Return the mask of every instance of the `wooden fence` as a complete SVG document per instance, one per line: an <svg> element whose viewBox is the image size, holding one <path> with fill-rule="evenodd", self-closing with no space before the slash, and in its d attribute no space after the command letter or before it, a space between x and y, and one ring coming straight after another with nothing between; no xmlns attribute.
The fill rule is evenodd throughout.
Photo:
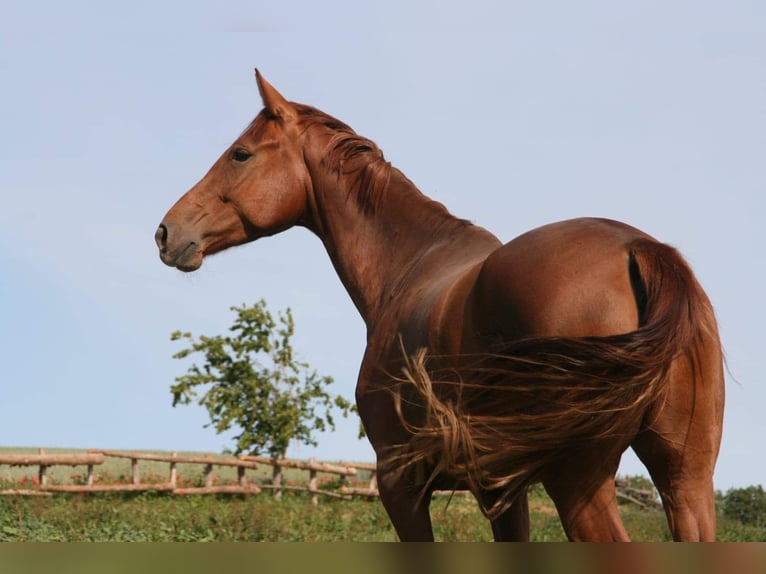
<svg viewBox="0 0 766 574"><path fill-rule="evenodd" d="M56 492L81 493L157 491L181 495L220 494L256 494L265 489L271 490L278 499L286 489L311 493L313 503L318 504L318 496L346 499L356 496L377 497L376 464L343 462L338 464L320 463L311 458L307 461L243 455L239 457L189 456L106 450L90 450L86 453L72 454L45 454L41 448L38 454L0 454L0 466L38 466L37 482L30 488L16 488L0 490L0 495L49 496ZM131 463L131 483L105 484L95 482L94 468L103 464L107 458L129 459ZM646 508L660 508L654 490L635 488L625 481L617 479L617 494L619 498ZM83 484L52 484L48 479L47 469L54 466L85 466L87 470ZM151 461L169 464L167 482L142 482L139 461ZM177 464L202 465L202 486L191 487L179 485ZM282 471L289 468L309 472L308 486L284 484ZM214 467L233 467L237 469L236 483L215 485ZM260 465L272 467L271 483L256 483L246 477L246 471L258 469ZM336 490L320 489L318 473L337 475L339 484ZM359 471L369 472L369 478L363 487L349 484L349 478L358 476ZM434 493L454 495L452 490Z"/></svg>
<svg viewBox="0 0 766 574"><path fill-rule="evenodd" d="M178 495L213 494L257 494L263 489L271 489L277 498L286 490L304 491L313 494L312 501L317 504L319 495L330 497L347 499L353 496L376 496L374 465L359 463L330 464L317 462L313 459L306 461L249 456L231 457L197 456L185 456L109 450L90 450L86 453L68 454L45 454L41 448L38 454L0 454L0 466L38 466L37 481L29 488L16 488L0 490L0 495L32 495L49 496L53 493L139 492L144 491L168 492ZM107 458L129 459L131 463L131 482L126 483L101 484L94 481L94 468L103 464ZM85 466L87 470L83 484L53 484L48 479L47 469L56 466ZM168 479L163 482L141 482L140 461L168 462ZM189 487L179 484L177 468L178 464L202 465L202 486ZM309 471L308 486L283 484L282 470L286 468ZM236 484L215 484L214 467L234 467L238 471ZM246 470L257 470L261 466L272 466L272 480L270 484L257 484L246 477ZM356 488L347 485L347 477L356 477L359 470L369 470L372 477L366 488ZM319 488L318 474L338 475L340 486L339 490L328 490Z"/></svg>

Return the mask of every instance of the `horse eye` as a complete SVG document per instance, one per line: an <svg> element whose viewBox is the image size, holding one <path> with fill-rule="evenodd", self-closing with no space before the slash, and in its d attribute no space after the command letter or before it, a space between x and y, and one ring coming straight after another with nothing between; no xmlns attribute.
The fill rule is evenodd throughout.
<svg viewBox="0 0 766 574"><path fill-rule="evenodd" d="M238 148L233 151L231 158L237 162L243 162L250 158L253 155L247 150L242 148Z"/></svg>

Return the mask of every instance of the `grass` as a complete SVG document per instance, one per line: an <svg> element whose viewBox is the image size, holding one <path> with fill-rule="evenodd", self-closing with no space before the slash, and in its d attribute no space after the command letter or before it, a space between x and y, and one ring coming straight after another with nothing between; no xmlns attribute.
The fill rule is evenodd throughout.
<svg viewBox="0 0 766 574"><path fill-rule="evenodd" d="M321 497L318 506L312 506L310 494L286 490L281 501L275 501L268 491L254 496L180 496L158 493L124 494L59 494L48 497L0 496L0 541L82 541L145 541L149 542L190 541L293 541L316 542L343 541L396 541L397 537L379 500L338 500ZM444 541L491 541L491 529L472 498L458 494L453 497L434 498L431 509L436 539ZM531 536L533 541L564 541L565 537L553 505L541 487L537 486L530 491ZM663 541L671 539L662 511L644 510L626 503L620 507L627 530L635 541ZM719 516L718 537L720 541L766 541L766 529L743 525ZM117 478L130 476L129 460L108 459L97 471L104 477ZM167 480L169 464L141 461L142 481ZM16 485L23 476L31 477L36 473L36 467L14 467L1 466L0 479ZM85 469L54 467L48 470L50 480L69 483ZM201 465L179 465L179 474L191 482L201 477ZM285 482L305 483L308 475L303 471L286 471ZM248 470L247 477L260 480L270 479L270 467L265 466L255 471ZM236 478L236 470L216 467L220 481ZM36 452L36 449L0 449L5 452Z"/></svg>
<svg viewBox="0 0 766 574"><path fill-rule="evenodd" d="M45 541L114 541L179 542L292 541L315 542L344 541L396 541L396 535L379 500L341 501L323 498L318 506L313 506L307 494L286 492L280 502L265 494L247 497L233 496L182 497L159 494L59 495L51 497L0 497L0 541L40 542ZM432 514L437 541L491 541L490 527L471 498L456 495L448 504L447 498L437 498L432 505ZM623 516L627 528L635 541L662 541L670 539L662 512L642 510L631 506L622 506ZM534 492L530 500L533 541L563 541L565 537L555 512L543 493ZM719 525L719 539L727 541L766 541L765 531L722 519Z"/></svg>
<svg viewBox="0 0 766 574"><path fill-rule="evenodd" d="M88 541L199 542L216 541L283 541L394 540L395 536L378 501L328 502L314 507L306 496L285 493L282 501L275 501L270 496L236 497L182 497L152 494L130 495L65 495L48 498L6 497L0 500L0 540L32 542L51 541L83 542Z"/></svg>

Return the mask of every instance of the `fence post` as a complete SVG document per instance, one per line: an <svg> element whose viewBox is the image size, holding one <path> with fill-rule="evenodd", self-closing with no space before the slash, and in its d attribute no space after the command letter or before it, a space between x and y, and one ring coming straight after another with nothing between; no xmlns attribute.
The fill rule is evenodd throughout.
<svg viewBox="0 0 766 574"><path fill-rule="evenodd" d="M39 465L38 482L39 486L45 486L47 483L47 466L41 464ZM43 448L39 448L38 451L40 455L46 454Z"/></svg>
<svg viewBox="0 0 766 574"><path fill-rule="evenodd" d="M243 486L245 482L244 477L245 479L245 467L243 466L238 466L237 469L237 478L238 484L239 486Z"/></svg>
<svg viewBox="0 0 766 574"><path fill-rule="evenodd" d="M94 478L94 465L91 464L87 466L86 485L89 486L93 486Z"/></svg>
<svg viewBox="0 0 766 574"><path fill-rule="evenodd" d="M317 490L318 484L317 476L317 472L314 468L310 468L310 472L309 491L313 493L311 501L314 506L318 506L318 496L315 491ZM316 462L315 458L311 457L309 460L309 464L313 466Z"/></svg>
<svg viewBox="0 0 766 574"><path fill-rule="evenodd" d="M282 471L281 467L278 462L278 459L274 459L272 478L272 484L274 488L274 497L276 500L280 500L282 496Z"/></svg>
<svg viewBox="0 0 766 574"><path fill-rule="evenodd" d="M131 459L132 483L136 485L140 484L140 472L138 464L138 459Z"/></svg>
<svg viewBox="0 0 766 574"><path fill-rule="evenodd" d="M177 469L175 461L170 461L170 472L169 481L171 488L175 489L177 480ZM178 454L174 452L171 456L175 458Z"/></svg>
<svg viewBox="0 0 766 574"><path fill-rule="evenodd" d="M213 465L209 463L205 465L203 472L204 480L205 487L211 487L213 483L213 475L212 477Z"/></svg>

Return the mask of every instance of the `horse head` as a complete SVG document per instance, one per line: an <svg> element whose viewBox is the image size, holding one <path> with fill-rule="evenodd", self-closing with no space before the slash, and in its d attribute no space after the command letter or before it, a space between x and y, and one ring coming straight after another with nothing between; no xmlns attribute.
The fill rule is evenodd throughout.
<svg viewBox="0 0 766 574"><path fill-rule="evenodd" d="M201 180L177 201L164 217L155 235L161 260L166 264L187 272L199 269L205 256L279 232L298 223L306 212L308 192L311 182L303 156L296 108L265 80L256 69L256 79L264 108L242 134L219 158Z"/></svg>

